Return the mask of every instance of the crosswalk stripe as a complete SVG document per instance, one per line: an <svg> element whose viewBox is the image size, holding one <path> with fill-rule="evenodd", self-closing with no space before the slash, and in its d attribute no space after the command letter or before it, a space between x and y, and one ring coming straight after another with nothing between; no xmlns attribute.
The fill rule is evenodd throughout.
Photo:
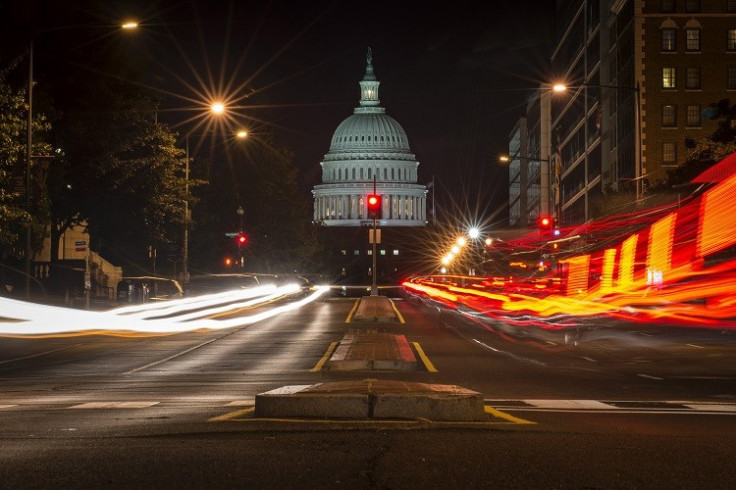
<svg viewBox="0 0 736 490"><path fill-rule="evenodd" d="M147 408L161 403L157 401L128 401L126 402L89 402L71 406L70 409L122 409L143 408Z"/></svg>

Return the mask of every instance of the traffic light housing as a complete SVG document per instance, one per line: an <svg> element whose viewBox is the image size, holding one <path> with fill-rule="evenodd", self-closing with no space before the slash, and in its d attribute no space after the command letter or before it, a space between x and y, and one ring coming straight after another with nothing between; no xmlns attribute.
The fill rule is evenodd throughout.
<svg viewBox="0 0 736 490"><path fill-rule="evenodd" d="M540 215L538 219L538 228L542 231L550 231L553 227L554 221L552 217L548 215Z"/></svg>
<svg viewBox="0 0 736 490"><path fill-rule="evenodd" d="M243 246L247 244L247 236L243 233L241 233L237 235L236 240L237 244L239 247Z"/></svg>
<svg viewBox="0 0 736 490"><path fill-rule="evenodd" d="M375 194L371 194L367 196L366 202L367 212L367 217L371 219L382 219L382 196Z"/></svg>

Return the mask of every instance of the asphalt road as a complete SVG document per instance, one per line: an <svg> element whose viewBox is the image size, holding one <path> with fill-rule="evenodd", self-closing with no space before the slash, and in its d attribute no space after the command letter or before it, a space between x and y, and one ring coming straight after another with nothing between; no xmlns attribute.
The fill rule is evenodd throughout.
<svg viewBox="0 0 736 490"><path fill-rule="evenodd" d="M731 332L670 330L607 324L587 325L565 332L533 331L486 323L480 319L401 298L394 302L404 322L348 322L355 299L327 298L246 326L154 336L97 335L0 339L0 488L406 488L735 488L736 480L736 343ZM255 395L284 386L369 378L388 379L457 385L483 393L489 417L482 423L363 421L258 420L251 415ZM319 364L334 342L339 342L346 332L371 330L404 335L419 355L417 371L331 371ZM218 321L254 314L251 308L216 317Z"/></svg>

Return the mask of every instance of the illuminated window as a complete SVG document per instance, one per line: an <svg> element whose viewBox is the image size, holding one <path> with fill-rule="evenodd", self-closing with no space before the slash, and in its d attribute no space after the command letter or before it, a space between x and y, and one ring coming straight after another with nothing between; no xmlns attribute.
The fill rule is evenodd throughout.
<svg viewBox="0 0 736 490"><path fill-rule="evenodd" d="M688 105L686 111L686 126L691 127L701 127L701 109L699 105Z"/></svg>
<svg viewBox="0 0 736 490"><path fill-rule="evenodd" d="M341 255L345 256L347 255L347 251L345 250L341 250Z"/></svg>
<svg viewBox="0 0 736 490"><path fill-rule="evenodd" d="M380 255L384 256L386 255L386 251L387 250L383 249L381 250L380 251Z"/></svg>
<svg viewBox="0 0 736 490"><path fill-rule="evenodd" d="M686 29L686 51L700 51L701 47L700 46L700 29Z"/></svg>
<svg viewBox="0 0 736 490"><path fill-rule="evenodd" d="M398 249L394 249L393 251L393 255L396 256L400 255L399 254L399 250Z"/></svg>
<svg viewBox="0 0 736 490"><path fill-rule="evenodd" d="M674 127L677 125L676 110L676 105L670 104L666 104L662 106L662 127Z"/></svg>
<svg viewBox="0 0 736 490"><path fill-rule="evenodd" d="M736 51L736 29L729 29L728 32L727 37L727 49L730 51Z"/></svg>
<svg viewBox="0 0 736 490"><path fill-rule="evenodd" d="M727 72L727 89L736 89L736 68L730 67Z"/></svg>
<svg viewBox="0 0 736 490"><path fill-rule="evenodd" d="M662 88L668 89L672 89L676 88L676 68L672 67L662 67Z"/></svg>
<svg viewBox="0 0 736 490"><path fill-rule="evenodd" d="M358 249L354 250L354 255L356 256L360 255L360 250L356 250Z"/></svg>
<svg viewBox="0 0 736 490"><path fill-rule="evenodd" d="M370 250L367 250L367 255L371 256L373 255L372 250L368 249Z"/></svg>
<svg viewBox="0 0 736 490"><path fill-rule="evenodd" d="M662 159L664 164L669 164L671 165L676 163L676 147L675 143L669 142L663 144L662 155Z"/></svg>
<svg viewBox="0 0 736 490"><path fill-rule="evenodd" d="M700 67L688 67L686 70L686 89L701 89L700 72Z"/></svg>
<svg viewBox="0 0 736 490"><path fill-rule="evenodd" d="M661 30L661 47L662 51L667 52L671 52L676 51L676 30L671 28L665 28Z"/></svg>

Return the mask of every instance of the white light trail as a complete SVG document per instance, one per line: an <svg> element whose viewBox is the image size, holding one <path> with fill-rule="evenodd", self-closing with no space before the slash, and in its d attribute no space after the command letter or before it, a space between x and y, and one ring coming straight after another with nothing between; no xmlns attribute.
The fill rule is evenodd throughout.
<svg viewBox="0 0 736 490"><path fill-rule="evenodd" d="M94 332L170 333L203 329L222 329L251 324L302 306L317 299L330 289L325 286L315 287L312 293L298 301L249 315L220 320L202 317L268 304L281 297L295 294L300 291L299 285L289 284L282 286L265 286L167 302L126 307L103 312L95 312L23 302L6 298L0 299L0 335L46 335Z"/></svg>

